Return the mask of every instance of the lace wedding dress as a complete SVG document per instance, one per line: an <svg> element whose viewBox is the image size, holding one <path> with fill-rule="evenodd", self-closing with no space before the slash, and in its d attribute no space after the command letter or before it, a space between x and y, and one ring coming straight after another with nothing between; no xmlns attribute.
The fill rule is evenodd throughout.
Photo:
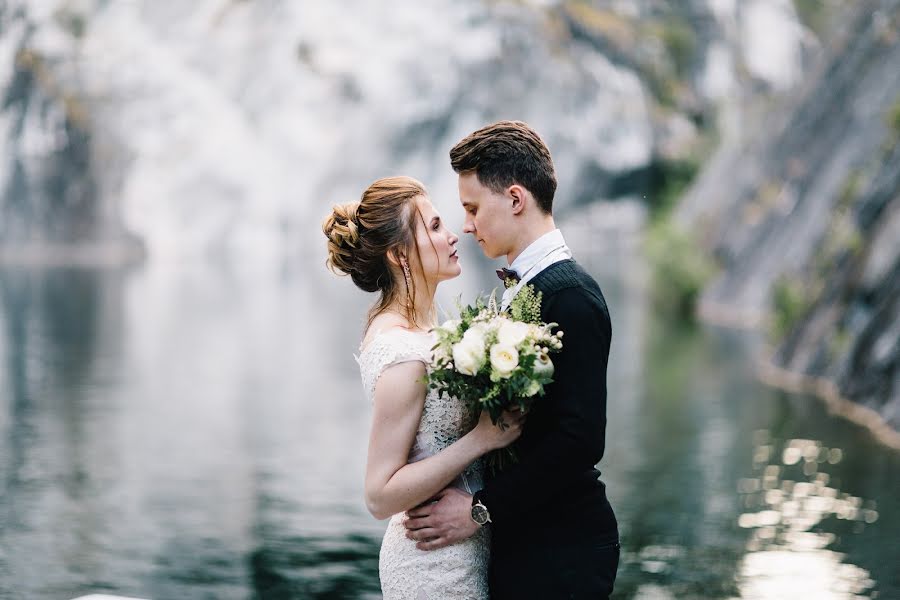
<svg viewBox="0 0 900 600"><path fill-rule="evenodd" d="M380 550L379 569L384 600L488 600L487 575L489 555L488 528L480 528L473 537L438 550L420 551L415 546L415 542L405 537L405 513L399 513L390 519ZM410 451L409 462L414 462L435 454L456 441L476 424L477 416L457 399L429 390L424 401L424 408L414 444ZM377 380L387 367L404 362L418 360L428 364L434 340L432 334L391 329L376 334L361 351L358 361L367 398L372 403ZM480 459L450 484L470 494L482 487L482 467Z"/></svg>

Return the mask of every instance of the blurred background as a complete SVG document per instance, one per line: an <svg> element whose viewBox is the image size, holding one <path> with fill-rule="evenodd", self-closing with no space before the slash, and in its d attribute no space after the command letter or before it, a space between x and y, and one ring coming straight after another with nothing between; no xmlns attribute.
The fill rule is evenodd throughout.
<svg viewBox="0 0 900 600"><path fill-rule="evenodd" d="M577 258L598 278L613 315L608 444L601 470L620 523L623 551L615 599L900 599L900 87L900 0L456 0L307 2L276 0L3 0L0 14L0 599L65 599L95 591L150 598L378 598L377 554L384 525L367 514L361 492L369 415L354 358L370 297L326 271L321 222L333 203L353 200L376 177L407 173L425 182L438 209L458 233L462 219L447 150L466 133L502 117L526 120L546 139L558 168L557 220ZM445 307L497 285L492 268L469 238L459 242L464 274L438 292Z"/></svg>

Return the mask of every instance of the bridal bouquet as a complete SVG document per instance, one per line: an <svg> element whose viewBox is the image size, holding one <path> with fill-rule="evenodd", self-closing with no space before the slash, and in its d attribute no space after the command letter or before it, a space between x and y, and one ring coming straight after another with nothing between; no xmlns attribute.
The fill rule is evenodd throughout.
<svg viewBox="0 0 900 600"><path fill-rule="evenodd" d="M544 395L544 387L553 381L554 366L549 355L561 350L563 333L550 331L558 324L541 322L540 312L541 294L526 284L513 299L507 312L499 310L494 295L486 302L480 297L474 305L460 307L458 319L448 320L436 328L437 342L433 349L432 362L427 377L428 385L467 402L478 411L487 410L496 425L503 411L517 406L526 412L538 397Z"/></svg>

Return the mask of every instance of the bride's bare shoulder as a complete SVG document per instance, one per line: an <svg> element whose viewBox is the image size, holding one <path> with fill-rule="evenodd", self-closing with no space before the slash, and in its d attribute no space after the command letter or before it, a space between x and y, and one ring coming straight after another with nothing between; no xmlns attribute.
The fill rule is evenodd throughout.
<svg viewBox="0 0 900 600"><path fill-rule="evenodd" d="M395 313L382 313L374 318L365 332L360 348L365 348L378 334L397 329L400 330L409 330L409 322L401 316Z"/></svg>

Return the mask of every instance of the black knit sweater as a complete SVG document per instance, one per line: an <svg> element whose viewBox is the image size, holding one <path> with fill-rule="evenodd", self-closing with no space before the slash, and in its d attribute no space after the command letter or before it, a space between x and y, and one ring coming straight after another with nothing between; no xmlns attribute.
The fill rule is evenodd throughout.
<svg viewBox="0 0 900 600"><path fill-rule="evenodd" d="M564 333L562 351L552 357L555 367L554 382L546 387L546 395L536 402L516 447L518 461L489 479L479 496L490 512L493 523L492 544L496 552L510 544L571 539L610 539L617 536L617 523L596 468L604 453L607 403L606 374L611 338L611 324L606 302L596 281L573 260L563 260L548 267L529 282L542 294L542 319L546 322L556 322Z"/></svg>

